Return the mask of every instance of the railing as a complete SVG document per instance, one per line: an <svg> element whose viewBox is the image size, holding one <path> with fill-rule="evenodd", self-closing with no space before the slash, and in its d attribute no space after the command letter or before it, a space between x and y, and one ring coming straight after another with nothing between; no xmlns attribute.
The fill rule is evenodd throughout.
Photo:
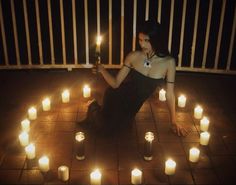
<svg viewBox="0 0 236 185"><path fill-rule="evenodd" d="M0 69L20 69L43 68L89 68L94 61L95 45L95 36L101 34L105 40L102 44L101 49L102 62L109 68L120 68L123 62L125 56L130 50L135 50L137 45L136 32L136 27L140 20L146 20L153 18L162 23L165 27L169 34L168 47L172 54L177 60L177 70L197 72L215 73L236 74L236 61L235 40L236 18L236 4L234 0L185 0L181 1L169 0L86 0L0 0L0 25L1 29L0 52Z"/></svg>

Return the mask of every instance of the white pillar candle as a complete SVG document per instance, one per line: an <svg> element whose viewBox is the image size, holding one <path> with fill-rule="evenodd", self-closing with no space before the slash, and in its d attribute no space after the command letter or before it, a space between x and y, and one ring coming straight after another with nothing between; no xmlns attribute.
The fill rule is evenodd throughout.
<svg viewBox="0 0 236 185"><path fill-rule="evenodd" d="M49 171L49 158L46 156L44 156L40 158L38 162L39 164L39 168L42 172L46 172Z"/></svg>
<svg viewBox="0 0 236 185"><path fill-rule="evenodd" d="M62 102L64 103L68 103L70 99L70 94L69 90L64 90L61 95L62 97Z"/></svg>
<svg viewBox="0 0 236 185"><path fill-rule="evenodd" d="M28 109L28 116L30 120L35 120L37 117L37 111L35 107L32 107Z"/></svg>
<svg viewBox="0 0 236 185"><path fill-rule="evenodd" d="M186 97L183 95L182 95L178 97L178 106L183 108L184 106L185 108L186 102Z"/></svg>
<svg viewBox="0 0 236 185"><path fill-rule="evenodd" d="M205 131L206 132L202 132L200 135L200 144L203 145L208 145L209 141L210 135L209 133Z"/></svg>
<svg viewBox="0 0 236 185"><path fill-rule="evenodd" d="M86 98L90 97L91 95L91 88L87 85L86 84L83 88L83 97Z"/></svg>
<svg viewBox="0 0 236 185"><path fill-rule="evenodd" d="M199 160L200 150L196 148L195 149L194 147L190 149L189 152L189 161L193 162L197 162Z"/></svg>
<svg viewBox="0 0 236 185"><path fill-rule="evenodd" d="M201 120L200 123L200 130L203 131L208 131L209 126L209 122L208 118L204 116Z"/></svg>
<svg viewBox="0 0 236 185"><path fill-rule="evenodd" d="M202 117L203 110L201 106L200 107L199 105L195 107L194 112L194 117L197 119L201 119Z"/></svg>
<svg viewBox="0 0 236 185"><path fill-rule="evenodd" d="M171 159L168 159L165 163L165 174L168 175L174 175L175 174L176 162Z"/></svg>
<svg viewBox="0 0 236 185"><path fill-rule="evenodd" d="M46 98L42 101L43 111L49 111L51 108L51 102L49 98Z"/></svg>
<svg viewBox="0 0 236 185"><path fill-rule="evenodd" d="M91 171L90 177L90 181L91 185L101 185L101 179L102 175L100 171L98 169L94 170L92 173Z"/></svg>
<svg viewBox="0 0 236 185"><path fill-rule="evenodd" d="M166 101L166 97L165 94L166 96L166 91L163 89L162 88L159 92L159 100L162 101Z"/></svg>
<svg viewBox="0 0 236 185"><path fill-rule="evenodd" d="M29 137L28 133L23 131L19 136L19 139L21 146L25 147L26 146L29 144Z"/></svg>
<svg viewBox="0 0 236 185"><path fill-rule="evenodd" d="M22 131L29 132L30 130L30 121L27 119L23 119L25 120L21 121L21 125Z"/></svg>
<svg viewBox="0 0 236 185"><path fill-rule="evenodd" d="M30 145L29 143L29 145L25 147L25 151L26 153L27 159L34 159L35 157L35 145L31 143Z"/></svg>
<svg viewBox="0 0 236 185"><path fill-rule="evenodd" d="M64 166L60 166L58 169L58 179L62 180L63 181L67 181L69 178L69 168L68 167L63 165Z"/></svg>
<svg viewBox="0 0 236 185"><path fill-rule="evenodd" d="M131 176L131 183L135 185L142 184L142 171L136 168L133 170L132 169Z"/></svg>

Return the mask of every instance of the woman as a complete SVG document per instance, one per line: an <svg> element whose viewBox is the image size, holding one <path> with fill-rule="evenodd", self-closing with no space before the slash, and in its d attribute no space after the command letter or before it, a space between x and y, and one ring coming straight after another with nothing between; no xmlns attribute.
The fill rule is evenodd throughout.
<svg viewBox="0 0 236 185"><path fill-rule="evenodd" d="M98 70L110 86L105 92L102 106L99 106L95 100L89 106L86 121L89 122L92 128L107 129L108 127L109 132L128 124L132 121L146 99L154 92L157 87L161 87L165 79L166 82L166 96L172 124L171 129L179 136L185 136L187 133L186 129L176 123L174 86L175 78L175 60L170 56L164 40L164 33L161 28L160 24L152 21L145 21L140 30L139 29L138 40L141 50L129 53L124 62L123 66L114 78L100 63L98 66Z"/></svg>

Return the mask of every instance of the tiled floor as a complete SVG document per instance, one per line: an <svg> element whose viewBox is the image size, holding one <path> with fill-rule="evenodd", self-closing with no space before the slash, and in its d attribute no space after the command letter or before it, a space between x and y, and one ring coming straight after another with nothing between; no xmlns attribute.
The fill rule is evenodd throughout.
<svg viewBox="0 0 236 185"><path fill-rule="evenodd" d="M135 166L143 171L143 184L210 184L236 184L235 172L236 168L236 100L235 96L236 90L236 76L213 75L177 72L175 92L177 96L183 92L187 97L187 104L185 108L177 108L177 122L186 126L191 130L189 136L182 138L175 135L169 130L170 123L166 102L160 102L155 94L145 103L137 115L133 127L114 137L101 137L85 132L86 140L85 144L86 160L78 161L75 157L75 133L81 130L75 123L85 117L87 99L82 98L82 87L84 83L89 83L93 90L92 95L101 102L103 92L106 86L101 77L97 78L86 70L75 70L71 72L58 71L0 71L0 78L0 169L0 184L43 184L58 185L63 184L90 185L90 173L96 167L100 168L102 175L102 185L126 185L131 184L131 171ZM38 106L38 119L31 122L30 139L36 146L36 159L27 161L23 148L19 145L18 137L20 130L20 122L27 117L27 110L32 105ZM199 121L193 117L193 110L196 104L200 104L204 109L204 114L210 118L210 126L209 131L211 135L209 146L200 146L199 141ZM155 139L153 145L153 160L149 162L143 160L144 135L146 131L154 131ZM43 175L38 168L37 159L46 153L50 159L50 171ZM165 175L164 169L165 161L169 156L177 162L176 174L172 176ZM70 169L70 177L68 182L61 182L57 177L57 168L61 165L67 165ZM197 146L201 152L199 162L195 163L188 162L188 150L193 146ZM52 101L52 109L48 112L43 112L40 101L46 96L50 96ZM71 101L66 104L61 103L60 94L64 88L69 88L71 92Z"/></svg>

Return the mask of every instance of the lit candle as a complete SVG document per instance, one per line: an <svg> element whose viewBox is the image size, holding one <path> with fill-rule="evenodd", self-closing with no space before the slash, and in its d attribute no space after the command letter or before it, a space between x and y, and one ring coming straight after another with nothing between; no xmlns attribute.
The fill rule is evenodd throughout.
<svg viewBox="0 0 236 185"><path fill-rule="evenodd" d="M30 120L35 120L37 117L37 111L35 107L30 107L32 108L28 109L28 116Z"/></svg>
<svg viewBox="0 0 236 185"><path fill-rule="evenodd" d="M168 175L174 175L175 174L176 162L171 159L168 159L165 163L165 174Z"/></svg>
<svg viewBox="0 0 236 185"><path fill-rule="evenodd" d="M49 98L46 98L42 101L43 111L49 111L51 108L51 103Z"/></svg>
<svg viewBox="0 0 236 185"><path fill-rule="evenodd" d="M70 94L69 90L64 90L61 95L62 95L62 102L64 103L68 103L70 99Z"/></svg>
<svg viewBox="0 0 236 185"><path fill-rule="evenodd" d="M142 171L136 168L133 170L132 169L131 176L131 183L135 185L142 184Z"/></svg>
<svg viewBox="0 0 236 185"><path fill-rule="evenodd" d="M193 149L192 147L189 151L189 161L193 162L197 162L199 159L200 152L199 149L193 147Z"/></svg>
<svg viewBox="0 0 236 185"><path fill-rule="evenodd" d="M200 144L203 145L208 145L209 141L210 135L209 133L205 131L206 132L202 132L200 135Z"/></svg>
<svg viewBox="0 0 236 185"><path fill-rule="evenodd" d="M28 133L23 131L19 136L19 139L21 146L25 147L26 146L29 144L29 137Z"/></svg>
<svg viewBox="0 0 236 185"><path fill-rule="evenodd" d="M203 110L201 106L200 107L199 105L195 107L194 112L194 117L197 119L201 119L202 117Z"/></svg>
<svg viewBox="0 0 236 185"><path fill-rule="evenodd" d="M181 107L185 107L186 103L186 97L183 95L182 95L178 97L178 106Z"/></svg>
<svg viewBox="0 0 236 185"><path fill-rule="evenodd" d="M27 119L23 119L25 120L21 121L21 125L22 131L29 132L30 130L30 121Z"/></svg>
<svg viewBox="0 0 236 185"><path fill-rule="evenodd" d="M162 88L159 92L159 100L162 101L166 101L166 95L165 97L166 91L163 89Z"/></svg>
<svg viewBox="0 0 236 185"><path fill-rule="evenodd" d="M44 156L40 158L38 162L39 164L39 168L42 172L46 172L49 171L49 158L46 156Z"/></svg>
<svg viewBox="0 0 236 185"><path fill-rule="evenodd" d="M102 37L101 36L97 36L96 41L96 54L100 56L100 46L102 41Z"/></svg>
<svg viewBox="0 0 236 185"><path fill-rule="evenodd" d="M208 131L209 126L209 122L208 118L204 116L201 120L200 123L200 130L203 131Z"/></svg>
<svg viewBox="0 0 236 185"><path fill-rule="evenodd" d="M35 145L31 143L30 145L29 143L29 145L25 147L25 151L26 153L27 159L34 159L35 157Z"/></svg>
<svg viewBox="0 0 236 185"><path fill-rule="evenodd" d="M81 160L85 159L85 146L84 144L85 136L83 132L77 132L75 137L76 141L76 159Z"/></svg>
<svg viewBox="0 0 236 185"><path fill-rule="evenodd" d="M58 179L62 180L63 181L67 181L69 178L69 168L66 166L60 166L58 169Z"/></svg>
<svg viewBox="0 0 236 185"><path fill-rule="evenodd" d="M84 98L87 98L91 96L91 90L89 86L87 85L86 84L83 88L83 94Z"/></svg>
<svg viewBox="0 0 236 185"><path fill-rule="evenodd" d="M154 134L151 132L146 132L145 135L145 146L144 155L144 159L148 161L152 160L152 142L154 139Z"/></svg>
<svg viewBox="0 0 236 185"><path fill-rule="evenodd" d="M92 173L91 171L90 177L90 181L91 185L101 185L101 179L102 175L100 171L98 169L94 170Z"/></svg>

